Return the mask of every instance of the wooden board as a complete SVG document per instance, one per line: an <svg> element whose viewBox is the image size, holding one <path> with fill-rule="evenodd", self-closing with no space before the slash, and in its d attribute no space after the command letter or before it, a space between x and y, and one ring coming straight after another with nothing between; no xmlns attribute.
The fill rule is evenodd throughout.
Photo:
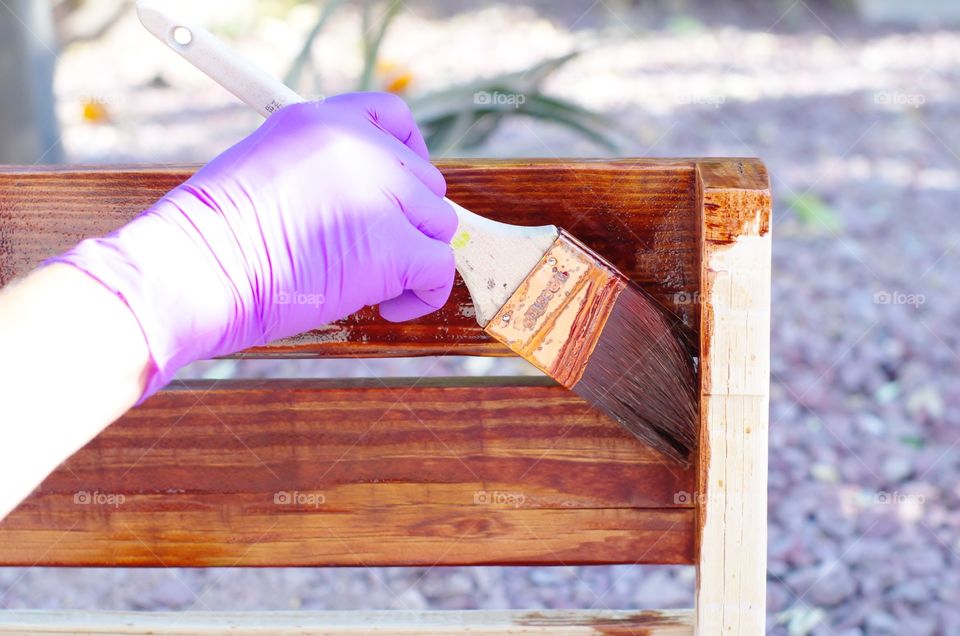
<svg viewBox="0 0 960 636"><path fill-rule="evenodd" d="M158 394L114 424L65 463L0 525L0 565L207 566L649 563L693 563L695 519L691 493L695 487L695 471L669 463L565 389L541 378L461 378L406 380L289 380L196 382Z"/></svg>
<svg viewBox="0 0 960 636"><path fill-rule="evenodd" d="M695 329L699 328L697 310L693 301L699 288L699 223L695 160L481 160L436 162L448 180L448 196L476 213L517 225L557 224L607 258ZM66 169L0 167L0 286L25 273L47 257L63 251L85 237L101 235L117 228L192 174L196 167L103 166ZM443 310L400 326L380 320L375 310L367 309L347 319L300 336L248 351L246 356L381 356L458 354L503 355L510 353L479 329L466 288L458 278L452 299Z"/></svg>
<svg viewBox="0 0 960 636"><path fill-rule="evenodd" d="M46 634L50 636L64 636L77 634L172 635L218 634L286 636L314 635L318 636L369 635L469 634L476 636L539 634L554 636L618 635L647 636L689 636L693 634L693 618L691 610L625 611L608 610L468 611L258 612L108 612L0 610L0 634Z"/></svg>
<svg viewBox="0 0 960 636"><path fill-rule="evenodd" d="M698 482L697 633L709 636L720 634L761 635L765 630L767 487L767 442L770 344L771 204L768 178L761 166L714 162L697 166L702 189L704 239L702 257L701 393L700 410L701 422Z"/></svg>

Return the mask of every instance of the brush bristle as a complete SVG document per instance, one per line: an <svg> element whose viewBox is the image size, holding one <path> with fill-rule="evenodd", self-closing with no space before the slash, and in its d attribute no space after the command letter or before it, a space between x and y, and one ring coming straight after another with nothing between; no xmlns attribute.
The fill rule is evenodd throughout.
<svg viewBox="0 0 960 636"><path fill-rule="evenodd" d="M696 446L697 400L693 359L682 343L684 326L671 316L651 297L631 283L618 296L580 379L572 388L574 392L605 412L645 443L668 456L686 464Z"/></svg>
<svg viewBox="0 0 960 636"><path fill-rule="evenodd" d="M681 462L688 462L696 443L697 401L695 374L689 330L611 264L561 229L559 236L493 318L484 325L485 331L595 406L600 408L649 446Z"/></svg>

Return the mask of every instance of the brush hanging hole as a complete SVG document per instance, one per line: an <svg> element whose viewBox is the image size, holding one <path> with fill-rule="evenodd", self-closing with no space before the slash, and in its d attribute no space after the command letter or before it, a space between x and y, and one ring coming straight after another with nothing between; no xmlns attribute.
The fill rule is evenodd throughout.
<svg viewBox="0 0 960 636"><path fill-rule="evenodd" d="M180 46L188 46L193 41L193 35L190 29L184 26L178 26L173 28L172 33L172 38L175 43Z"/></svg>

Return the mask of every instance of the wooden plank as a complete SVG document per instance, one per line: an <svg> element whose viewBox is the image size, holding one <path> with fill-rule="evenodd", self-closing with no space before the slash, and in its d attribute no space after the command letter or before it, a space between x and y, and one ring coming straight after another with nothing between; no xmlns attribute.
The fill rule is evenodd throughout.
<svg viewBox="0 0 960 636"><path fill-rule="evenodd" d="M763 635L765 628L767 481L767 430L768 422L771 243L770 225L771 203L768 180L762 166L706 162L698 167L702 186L704 237L702 259L701 390L701 427L697 501L699 530L696 611L697 634L713 636L719 634Z"/></svg>
<svg viewBox="0 0 960 636"><path fill-rule="evenodd" d="M122 418L67 461L0 525L0 565L215 566L645 563L693 563L695 516L691 500L675 494L695 489L695 471L669 463L570 392L543 378L453 378L406 380L292 380L196 382L158 394Z"/></svg>
<svg viewBox="0 0 960 636"><path fill-rule="evenodd" d="M690 301L699 289L699 209L697 205L696 160L482 160L437 162L448 181L448 196L469 209L494 219L521 225L557 224L613 262L696 330L699 326L696 305ZM0 168L0 286L31 269L43 259L68 248L84 237L102 235L121 225L193 173L197 166L95 166L47 168ZM380 320L375 310L367 309L347 319L300 336L248 351L246 356L377 356L458 354L505 355L509 352L481 331L474 318L474 308L459 278L452 299L443 310L400 326ZM750 165L752 160L722 160Z"/></svg>
<svg viewBox="0 0 960 636"><path fill-rule="evenodd" d="M554 636L619 635L652 636L690 636L693 632L692 610L604 611L587 610L495 611L472 610L462 611L375 611L353 612L112 612L0 610L0 634L45 634L49 636L86 635L155 635L164 636L204 634L268 635L272 636L314 635L333 636L353 634L380 635L458 634L467 633L475 636L529 634L547 634Z"/></svg>

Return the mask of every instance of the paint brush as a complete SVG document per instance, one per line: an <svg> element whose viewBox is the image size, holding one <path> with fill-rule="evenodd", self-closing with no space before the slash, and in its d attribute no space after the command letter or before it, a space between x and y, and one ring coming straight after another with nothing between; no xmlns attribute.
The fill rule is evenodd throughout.
<svg viewBox="0 0 960 636"><path fill-rule="evenodd" d="M473 299L478 323L489 334L566 387L609 415L648 445L681 462L686 462L696 443L697 405L693 359L682 340L683 325L607 261L556 226L522 227L496 222L475 214L447 199L458 215L459 227L452 241L457 268ZM199 69L264 116L303 99L284 84L236 54L206 30L171 18L158 5L142 0L137 4L138 17L148 30Z"/></svg>

